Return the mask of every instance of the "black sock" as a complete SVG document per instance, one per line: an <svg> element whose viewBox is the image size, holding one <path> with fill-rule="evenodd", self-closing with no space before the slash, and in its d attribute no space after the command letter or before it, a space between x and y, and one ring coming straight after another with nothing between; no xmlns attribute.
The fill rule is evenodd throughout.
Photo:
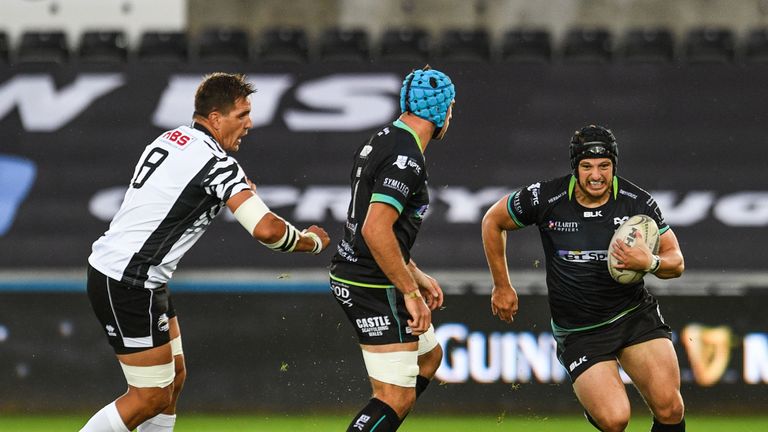
<svg viewBox="0 0 768 432"><path fill-rule="evenodd" d="M680 423L676 424L663 424L659 422L656 418L654 418L652 427L650 432L685 432L685 419L683 418Z"/></svg>
<svg viewBox="0 0 768 432"><path fill-rule="evenodd" d="M602 430L596 422L586 410L585 409L584 414L585 418L589 421L589 423L593 426L598 430L602 432Z"/></svg>
<svg viewBox="0 0 768 432"><path fill-rule="evenodd" d="M366 432L370 431L375 427L375 432L393 432L397 430L401 423L400 419L394 410L389 405L378 399L372 398L366 406L357 414L348 427L347 432Z"/></svg>
<svg viewBox="0 0 768 432"><path fill-rule="evenodd" d="M431 381L427 378L423 376L419 375L417 376L416 389L416 397L418 398L426 389L429 385Z"/></svg>

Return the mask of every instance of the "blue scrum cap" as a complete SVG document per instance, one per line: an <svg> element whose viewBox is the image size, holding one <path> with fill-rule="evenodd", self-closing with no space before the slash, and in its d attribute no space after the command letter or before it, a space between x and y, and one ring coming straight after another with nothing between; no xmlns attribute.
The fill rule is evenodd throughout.
<svg viewBox="0 0 768 432"><path fill-rule="evenodd" d="M438 129L443 127L451 103L455 97L455 87L450 78L444 73L427 67L423 69L415 70L406 76L400 94L400 104L401 112L410 112L419 117L435 124Z"/></svg>

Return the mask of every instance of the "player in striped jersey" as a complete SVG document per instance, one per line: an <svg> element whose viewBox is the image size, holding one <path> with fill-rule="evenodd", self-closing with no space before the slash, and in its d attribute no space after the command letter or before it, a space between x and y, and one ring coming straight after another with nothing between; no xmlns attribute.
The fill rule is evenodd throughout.
<svg viewBox="0 0 768 432"><path fill-rule="evenodd" d="M249 233L267 247L282 252L305 252L320 253L330 242L324 229L314 225L301 231L270 211L258 196L238 162L227 153L237 152L242 139L251 127L249 95L255 91L241 74L214 73L206 77L196 91L194 121L190 127L182 126L164 133L146 147L137 165L123 202L105 234L94 243L88 266L88 293L91 304L116 354L128 384L128 392L98 412L87 423L81 431L128 431L137 428L139 432L172 431L175 423L176 403L186 376L178 321L166 285L182 257L197 241L220 211L226 206Z"/></svg>

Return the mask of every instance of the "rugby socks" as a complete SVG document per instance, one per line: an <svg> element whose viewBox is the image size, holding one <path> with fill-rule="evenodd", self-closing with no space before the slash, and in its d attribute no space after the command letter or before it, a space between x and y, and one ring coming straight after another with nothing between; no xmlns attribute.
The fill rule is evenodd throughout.
<svg viewBox="0 0 768 432"><path fill-rule="evenodd" d="M429 385L431 381L431 380L423 376L419 375L417 376L416 389L416 397L418 398L426 389Z"/></svg>
<svg viewBox="0 0 768 432"><path fill-rule="evenodd" d="M170 415L161 413L139 425L137 429L138 432L168 432L173 431L176 419L176 414Z"/></svg>
<svg viewBox="0 0 768 432"><path fill-rule="evenodd" d="M94 415L80 431L81 432L102 432L106 431L121 432L130 432L123 422L117 409L114 400L112 403L104 407Z"/></svg>
<svg viewBox="0 0 768 432"><path fill-rule="evenodd" d="M593 426L598 430L602 432L602 430L597 423L586 410L584 410L584 414L585 418L589 421L589 423Z"/></svg>
<svg viewBox="0 0 768 432"><path fill-rule="evenodd" d="M397 430L401 423L401 421L396 413L392 408L382 401L373 397L369 402L355 417L348 427L347 432L393 432Z"/></svg>
<svg viewBox="0 0 768 432"><path fill-rule="evenodd" d="M683 418L681 422L677 424L663 424L659 422L655 417L653 420L653 425L650 432L685 432L685 419Z"/></svg>

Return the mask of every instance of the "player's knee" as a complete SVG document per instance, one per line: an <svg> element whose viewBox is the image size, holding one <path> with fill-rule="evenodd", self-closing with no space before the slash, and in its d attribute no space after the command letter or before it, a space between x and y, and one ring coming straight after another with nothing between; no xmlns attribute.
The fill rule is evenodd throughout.
<svg viewBox="0 0 768 432"><path fill-rule="evenodd" d="M381 388L374 392L373 397L378 399L384 402L392 408L398 415L400 419L404 418L407 413L414 407L416 399L416 394L415 389L391 388Z"/></svg>
<svg viewBox="0 0 768 432"><path fill-rule="evenodd" d="M614 409L606 410L593 414L592 415L593 419L598 423L603 432L621 432L625 430L629 423L631 412L629 407L615 407Z"/></svg>
<svg viewBox="0 0 768 432"><path fill-rule="evenodd" d="M676 424L683 420L684 414L684 404L681 397L674 397L673 400L663 406L654 409L654 417L664 424Z"/></svg>

